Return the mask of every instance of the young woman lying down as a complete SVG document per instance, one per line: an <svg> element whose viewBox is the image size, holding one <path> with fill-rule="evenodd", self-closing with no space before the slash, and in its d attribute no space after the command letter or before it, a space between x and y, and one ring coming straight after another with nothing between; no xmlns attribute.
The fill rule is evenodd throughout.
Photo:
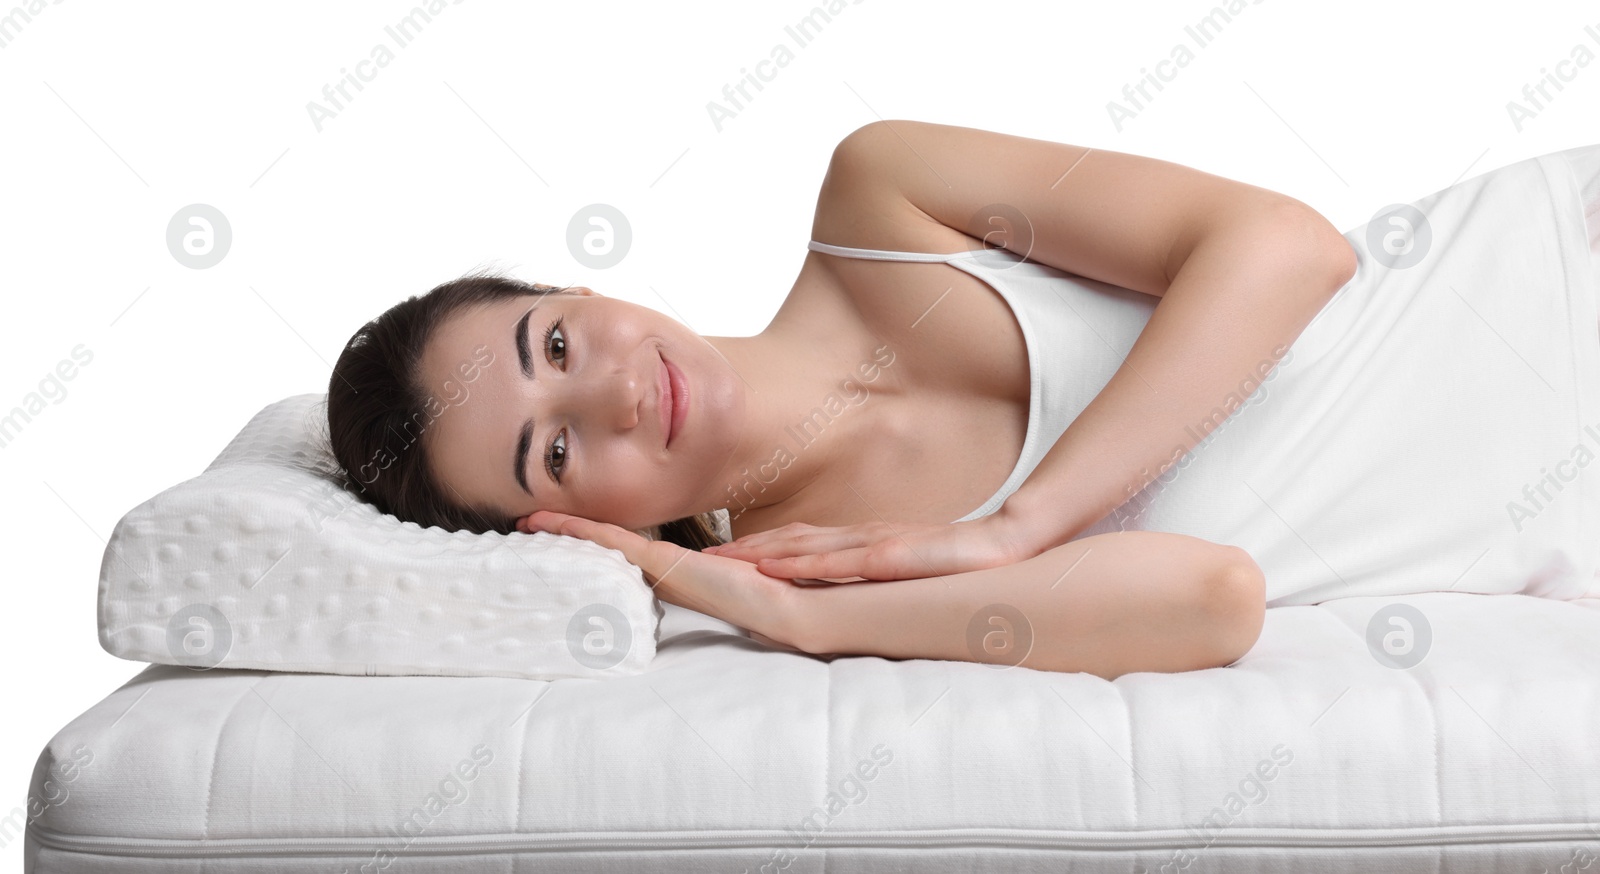
<svg viewBox="0 0 1600 874"><path fill-rule="evenodd" d="M335 456L352 471L429 410L428 427L361 494L395 517L452 530L558 532L622 551L664 601L709 614L806 653L977 661L1113 677L1133 671L1184 671L1231 664L1252 647L1264 623L1264 574L1246 550L1187 535L1135 529L1077 536L1137 493L1206 435L1194 427L1287 348L1356 270L1356 255L1341 233L1313 209L1291 197L1157 159L938 124L882 120L850 133L835 148L817 199L810 251L783 304L763 332L749 337L700 336L666 314L582 287L557 288L479 273L397 304L354 335L330 378L328 409ZM1031 351L1000 283L1023 282L1034 319L1067 318L1083 290L1066 273L1147 295L1156 306L1108 383L1088 387L1037 348L1039 396L1093 390L1090 402L1052 444L1030 447ZM439 387L472 373L470 399L440 412ZM720 545L710 522L713 511L727 510L734 541ZM960 267L986 265L987 281ZM661 540L635 533L660 525Z"/></svg>

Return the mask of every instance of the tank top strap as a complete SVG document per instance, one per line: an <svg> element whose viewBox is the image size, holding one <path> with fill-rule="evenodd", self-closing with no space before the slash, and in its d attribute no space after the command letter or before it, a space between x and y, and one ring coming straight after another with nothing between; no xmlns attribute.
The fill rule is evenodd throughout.
<svg viewBox="0 0 1600 874"><path fill-rule="evenodd" d="M847 247L823 243L813 240L808 243L809 250L842 257L870 260L913 262L929 262L934 263L967 258L982 250L965 251L945 254L929 253L905 252Z"/></svg>

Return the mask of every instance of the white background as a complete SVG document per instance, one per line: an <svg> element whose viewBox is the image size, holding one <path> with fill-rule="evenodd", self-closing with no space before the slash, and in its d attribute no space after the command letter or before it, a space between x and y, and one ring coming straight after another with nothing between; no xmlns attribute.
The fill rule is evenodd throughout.
<svg viewBox="0 0 1600 874"><path fill-rule="evenodd" d="M1581 44L1600 55L1600 10L1581 2L1495 4L1486 15L1440 1L1247 4L1205 48L1184 33L1213 7L1205 1L962 4L873 0L848 5L802 49L784 32L815 5L808 0L757 3L519 4L474 0L446 7L402 50L384 30L410 12L410 3L115 4L70 0L40 7L0 50L0 269L3 273L0 415L19 403L80 343L94 358L0 453L0 528L6 561L0 630L4 720L0 720L0 816L23 803L34 759L55 731L140 670L100 649L95 626L96 584L106 538L122 515L157 492L199 473L257 410L288 395L325 390L332 362L356 327L394 303L479 266L502 267L527 280L583 285L672 314L704 335L759 333L783 300L805 253L816 191L836 140L875 118L930 120L1157 157L1296 196L1348 231L1378 210L1524 158L1600 141L1600 61L1588 64L1518 131L1506 107ZM566 224L580 206L612 203L632 221L633 248L616 268L585 270L567 250ZM168 253L166 225L190 203L211 204L230 220L234 244L216 267L190 270ZM705 107L782 42L796 55L718 132ZM1183 42L1196 57L1118 131L1105 107ZM396 57L317 130L306 107L383 42ZM20 838L0 850L8 870L20 870Z"/></svg>

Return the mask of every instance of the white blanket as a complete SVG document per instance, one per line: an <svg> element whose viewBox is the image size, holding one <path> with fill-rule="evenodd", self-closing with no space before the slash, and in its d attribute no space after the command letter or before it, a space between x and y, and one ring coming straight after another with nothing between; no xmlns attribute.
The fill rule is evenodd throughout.
<svg viewBox="0 0 1600 874"><path fill-rule="evenodd" d="M1360 259L1358 272L1315 319L1248 402L1159 479L1078 537L1126 528L1184 533L1243 547L1266 571L1269 605L1313 604L1334 597L1441 591L1532 594L1562 599L1600 595L1600 481L1600 336L1597 331L1600 259L1593 251L1585 216L1600 207L1599 145L1520 161L1419 199L1407 210L1390 208L1345 235Z"/></svg>

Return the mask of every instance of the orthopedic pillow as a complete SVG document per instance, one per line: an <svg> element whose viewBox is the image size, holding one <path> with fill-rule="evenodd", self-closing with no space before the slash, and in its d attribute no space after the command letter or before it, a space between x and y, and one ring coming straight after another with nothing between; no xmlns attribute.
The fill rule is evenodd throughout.
<svg viewBox="0 0 1600 874"><path fill-rule="evenodd" d="M422 527L382 513L339 485L326 436L325 394L304 394L277 401L259 412L201 475L162 492L129 512L114 529L103 557L98 598L100 643L113 656L162 664L371 675L421 674L542 679L614 677L638 673L653 659L663 605L622 553L583 539L547 533L477 534Z"/></svg>

